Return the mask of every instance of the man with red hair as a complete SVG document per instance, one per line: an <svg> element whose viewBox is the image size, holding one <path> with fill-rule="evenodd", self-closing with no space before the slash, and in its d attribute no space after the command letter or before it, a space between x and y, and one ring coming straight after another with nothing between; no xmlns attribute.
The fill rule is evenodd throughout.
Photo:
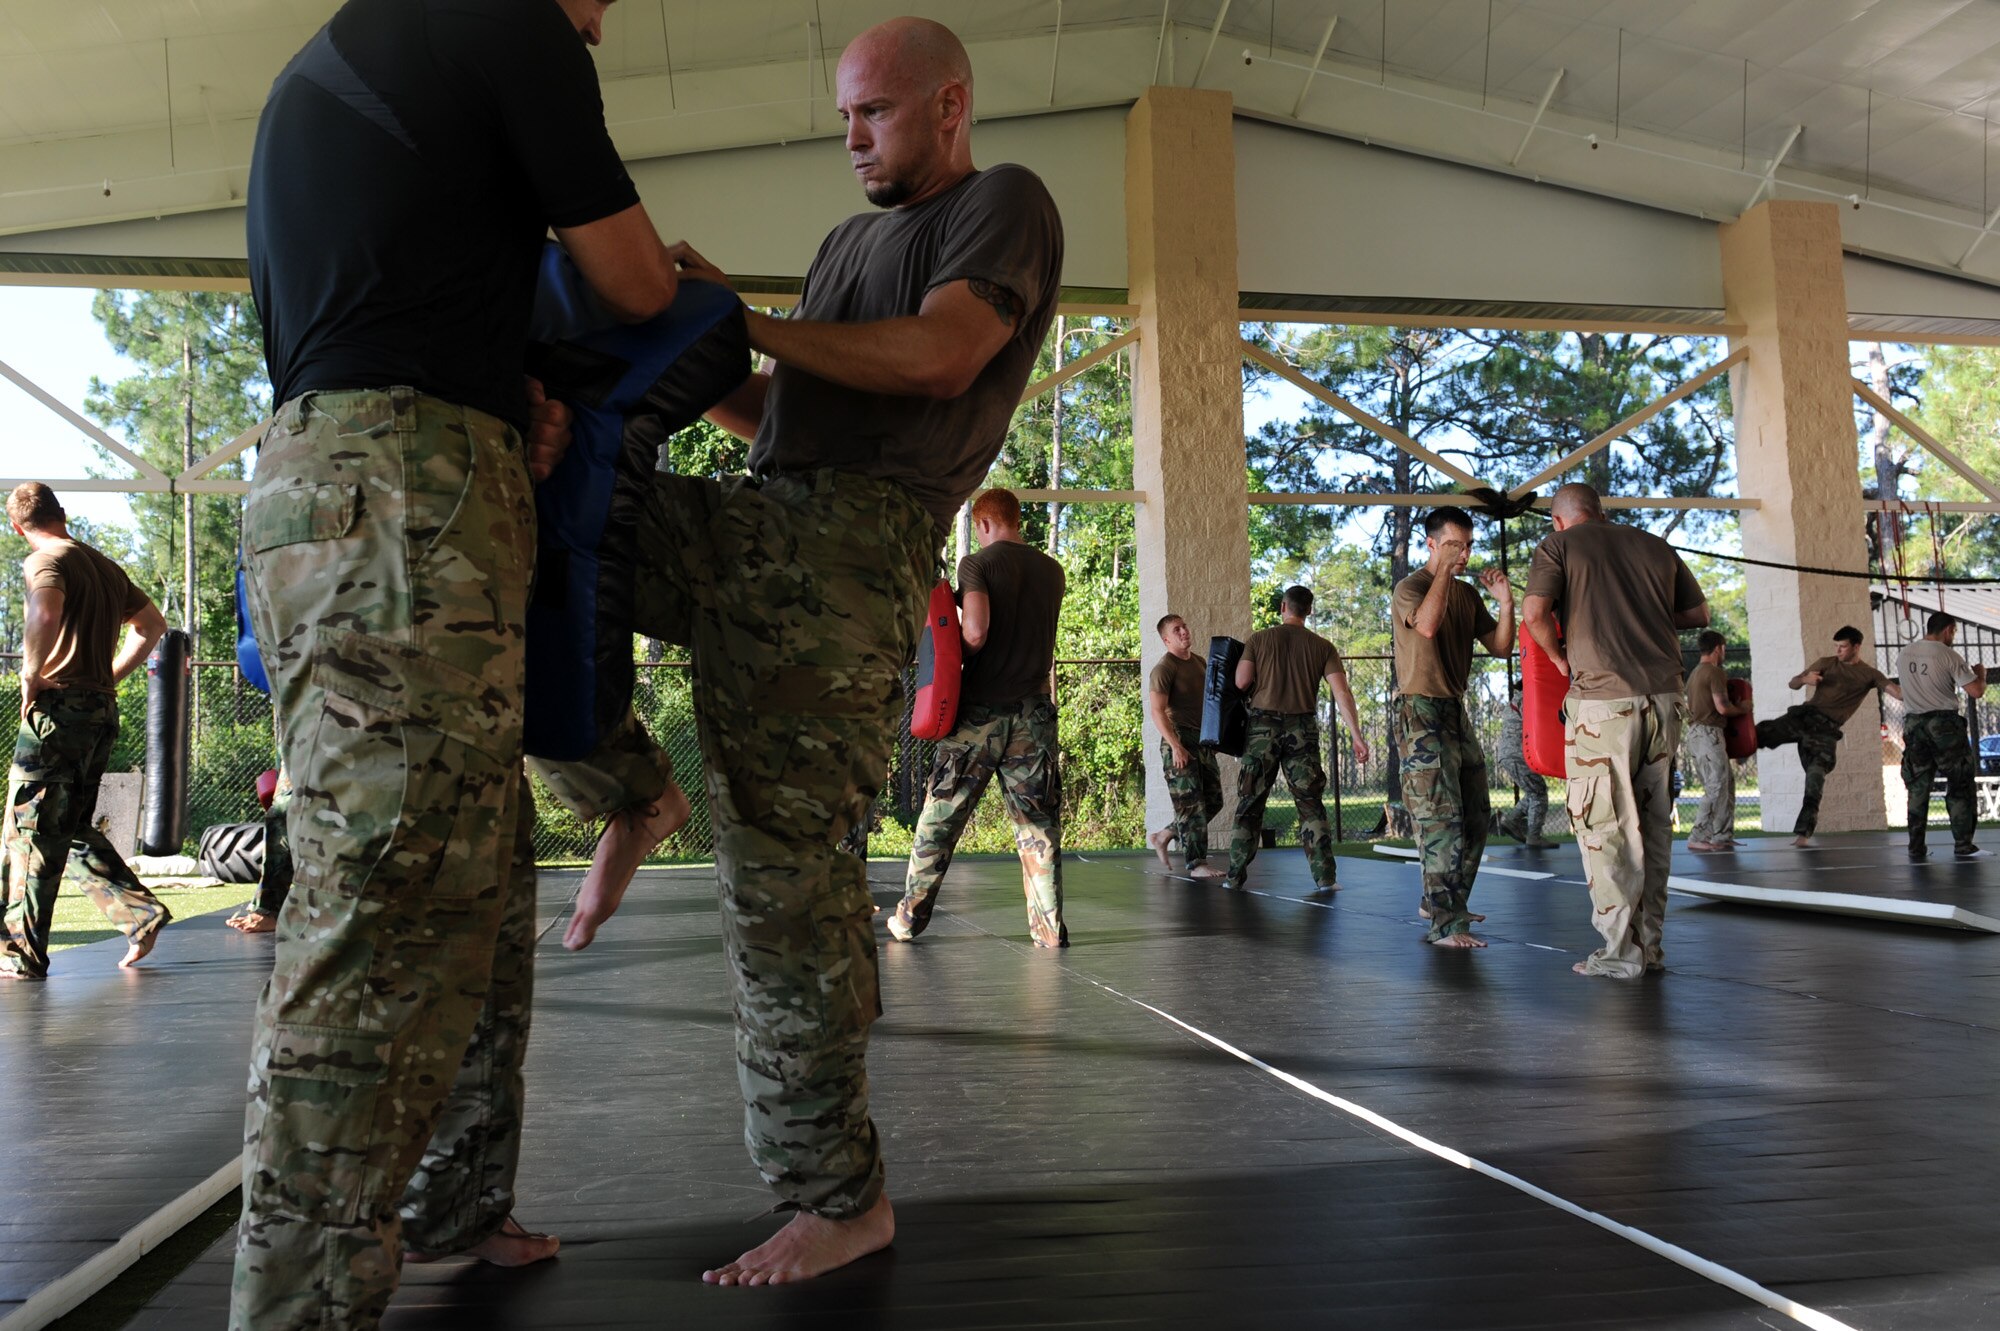
<svg viewBox="0 0 2000 1331"><path fill-rule="evenodd" d="M1030 934L1038 947L1057 948L1069 944L1061 912L1061 788L1057 752L1057 712L1052 693L1054 643L1067 578L1060 563L1021 540L1021 506L1012 491L992 488L972 504L971 519L982 548L960 562L958 582L966 659L957 727L938 747L924 807L914 833L905 895L887 924L891 936L906 943L925 930L958 842L990 780L998 774L1021 860Z"/></svg>

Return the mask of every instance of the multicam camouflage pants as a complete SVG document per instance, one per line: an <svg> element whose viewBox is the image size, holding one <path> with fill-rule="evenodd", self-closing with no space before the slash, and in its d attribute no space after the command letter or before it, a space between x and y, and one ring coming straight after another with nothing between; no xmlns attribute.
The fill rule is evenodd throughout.
<svg viewBox="0 0 2000 1331"><path fill-rule="evenodd" d="M1971 847L1977 822L1975 789L1976 767L1965 717L1952 709L1905 715L1901 775L1906 788L1909 845L1921 849L1925 844L1933 777L1940 773L1947 779L1946 807L1955 847Z"/></svg>
<svg viewBox="0 0 2000 1331"><path fill-rule="evenodd" d="M1735 824L1734 769L1727 755L1723 729L1719 725L1691 724L1685 728L1684 742L1694 770L1702 784L1702 798L1688 838L1690 842L1713 843L1733 840Z"/></svg>
<svg viewBox="0 0 2000 1331"><path fill-rule="evenodd" d="M1810 837L1815 830L1826 777L1836 767L1838 746L1842 736L1842 725L1826 713L1807 703L1790 706L1781 717L1758 722L1756 728L1758 749L1779 747L1788 743L1796 743L1805 778L1801 805L1794 827L1795 836Z"/></svg>
<svg viewBox="0 0 2000 1331"><path fill-rule="evenodd" d="M1227 877L1229 886L1240 888L1246 883L1248 868L1256 856L1270 789L1281 769L1294 796L1298 817L1299 836L1316 884L1323 888L1337 887L1337 872L1330 831L1322 798L1327 783L1321 759L1319 730L1314 713L1284 714L1250 708L1245 751L1242 755Z"/></svg>
<svg viewBox="0 0 2000 1331"><path fill-rule="evenodd" d="M660 474L634 514L638 559L635 631L692 649L695 702L717 858L724 944L733 979L739 1079L746 1104L746 1142L765 1181L791 1206L835 1219L860 1215L874 1204L883 1189L879 1136L869 1116L865 1059L870 1026L881 1014L871 900L864 863L839 845L866 812L887 774L900 712L899 671L913 656L941 536L934 521L908 493L890 481L824 471L724 481ZM660 750L628 714L626 725L586 761L533 764L561 800L582 816L599 816L657 797L671 769Z"/></svg>
<svg viewBox="0 0 2000 1331"><path fill-rule="evenodd" d="M1517 788L1519 794L1516 806L1495 820L1494 826L1506 834L1531 845L1544 844L1548 814L1548 792L1546 779L1530 767L1525 758L1522 721L1517 707L1509 706L1498 743L1495 769Z"/></svg>
<svg viewBox="0 0 2000 1331"><path fill-rule="evenodd" d="M1198 727L1177 727L1177 736L1187 757L1187 764L1177 769L1174 765L1172 748L1163 738L1160 747L1161 764L1175 816L1175 830L1188 870L1206 862L1208 854L1208 826L1224 805L1218 760L1214 751L1200 746Z"/></svg>
<svg viewBox="0 0 2000 1331"><path fill-rule="evenodd" d="M1565 749L1569 815L1584 862L1595 926L1605 941L1584 963L1585 973L1630 979L1664 965L1663 924L1673 836L1671 773L1684 704L1678 692L1609 700L1568 699L1565 710Z"/></svg>
<svg viewBox="0 0 2000 1331"><path fill-rule="evenodd" d="M914 834L904 896L896 908L897 918L915 935L927 928L944 877L961 836L990 780L998 773L1004 804L1013 823L1022 870L1029 931L1037 946L1056 947L1068 944L1062 913L1061 808L1056 705L1047 695L1036 695L1009 706L968 705L952 733L938 744L925 801Z"/></svg>
<svg viewBox="0 0 2000 1331"><path fill-rule="evenodd" d="M48 943L56 897L63 881L82 891L112 924L133 941L152 934L171 920L171 913L139 881L93 821L101 780L120 726L116 698L111 694L78 687L41 692L20 727L10 775L10 790L4 825L4 936L0 936L0 969L37 979L48 974Z"/></svg>
<svg viewBox="0 0 2000 1331"><path fill-rule="evenodd" d="M437 1254L464 1250L494 1233L508 1216L521 1122L521 1071L531 1001L534 891L531 813L520 772L523 639L536 518L517 434L499 420L399 388L310 394L283 405L263 439L244 526L252 619L270 677L286 769L295 783L288 824L296 882L278 922L274 971L261 996L253 1052L232 1328L373 1327L398 1282L403 1246Z"/></svg>
<svg viewBox="0 0 2000 1331"><path fill-rule="evenodd" d="M1432 918L1426 942L1466 932L1472 922L1467 902L1488 837L1490 814L1487 770L1483 752L1460 699L1405 695L1398 700L1397 718L1401 753L1404 802L1412 818L1421 862L1425 900Z"/></svg>

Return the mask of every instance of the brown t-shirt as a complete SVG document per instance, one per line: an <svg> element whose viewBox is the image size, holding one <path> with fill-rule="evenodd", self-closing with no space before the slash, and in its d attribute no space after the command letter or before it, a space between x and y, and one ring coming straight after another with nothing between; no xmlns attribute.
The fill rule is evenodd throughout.
<svg viewBox="0 0 2000 1331"><path fill-rule="evenodd" d="M1067 579L1061 564L1041 551L1019 541L999 541L967 556L958 567L958 593L984 592L989 599L990 617L987 636L981 650L965 658L961 700L967 704L1010 705L1030 696L1049 693L1057 626Z"/></svg>
<svg viewBox="0 0 2000 1331"><path fill-rule="evenodd" d="M1392 600L1392 633L1398 690L1401 695L1447 698L1462 697L1468 686L1474 644L1499 627L1477 592L1467 583L1454 577L1445 601L1444 613L1434 637L1426 638L1413 627L1415 618L1435 579L1429 568L1420 568L1396 585Z"/></svg>
<svg viewBox="0 0 2000 1331"><path fill-rule="evenodd" d="M1013 335L987 363L967 392L949 399L849 389L782 363L774 369L748 467L755 473L830 468L893 480L909 490L944 525L949 525L960 505L982 483L1002 443L1059 301L1063 248L1062 219L1040 179L1024 166L1005 164L975 172L943 194L915 206L853 216L828 235L811 265L793 318L859 323L917 315L930 291L957 281L985 282L1010 294L1019 315Z"/></svg>
<svg viewBox="0 0 2000 1331"><path fill-rule="evenodd" d="M64 594L63 612L56 639L43 663L43 675L52 685L114 692L112 668L127 619L141 610L147 599L116 563L89 546L68 540L30 554L23 565L29 592L58 591Z"/></svg>
<svg viewBox="0 0 2000 1331"><path fill-rule="evenodd" d="M1166 695L1168 716L1176 727L1198 730L1201 724L1206 668L1205 660L1192 654L1183 659L1170 652L1164 654L1149 673L1148 692Z"/></svg>
<svg viewBox="0 0 2000 1331"><path fill-rule="evenodd" d="M1845 665L1831 655L1812 662L1801 673L1821 672L1821 682L1814 688L1807 705L1825 713L1835 721L1843 724L1857 711L1861 701L1871 690L1891 681L1876 668L1859 661Z"/></svg>
<svg viewBox="0 0 2000 1331"><path fill-rule="evenodd" d="M1686 689L1689 723L1720 728L1727 719L1714 708L1714 695L1720 694L1727 699L1728 679L1721 665L1700 662L1687 677Z"/></svg>
<svg viewBox="0 0 2000 1331"><path fill-rule="evenodd" d="M1641 529L1593 519L1544 538L1533 556L1526 594L1552 599L1563 633L1572 672L1571 694L1581 699L1613 699L1678 692L1682 684L1681 656L1674 615L1704 605L1706 595L1678 555L1665 541Z"/></svg>
<svg viewBox="0 0 2000 1331"><path fill-rule="evenodd" d="M1341 657L1333 644L1301 625L1282 624L1253 633L1246 646L1243 658L1253 663L1254 681L1249 705L1255 709L1288 714L1314 713L1319 683L1329 669L1341 666Z"/></svg>

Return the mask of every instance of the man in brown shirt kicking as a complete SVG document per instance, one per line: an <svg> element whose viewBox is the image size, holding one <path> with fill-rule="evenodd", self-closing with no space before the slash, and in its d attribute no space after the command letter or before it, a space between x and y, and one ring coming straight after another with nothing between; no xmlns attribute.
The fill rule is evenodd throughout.
<svg viewBox="0 0 2000 1331"><path fill-rule="evenodd" d="M1801 807L1795 823L1794 846L1806 847L1815 831L1826 776L1835 768L1842 728L1871 690L1879 689L1900 700L1903 694L1899 685L1860 659L1863 639L1860 629L1845 625L1834 634L1834 655L1814 660L1788 682L1789 689L1813 688L1807 701L1791 706L1783 716L1756 724L1759 750L1795 742L1806 775Z"/></svg>

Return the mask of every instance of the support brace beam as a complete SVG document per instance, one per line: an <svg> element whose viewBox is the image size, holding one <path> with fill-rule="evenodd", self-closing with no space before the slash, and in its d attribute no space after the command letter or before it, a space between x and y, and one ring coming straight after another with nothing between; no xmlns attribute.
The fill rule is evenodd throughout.
<svg viewBox="0 0 2000 1331"><path fill-rule="evenodd" d="M1633 431L1673 404L1694 393L1748 358L1748 348L1738 348L1723 360L1614 425L1537 475L1510 491L1509 498L1518 500L1575 467L1619 438Z"/></svg>
<svg viewBox="0 0 2000 1331"><path fill-rule="evenodd" d="M1518 148L1509 160L1509 165L1517 168L1534 135L1566 72L1565 68L1558 68L1551 80L1537 107Z"/></svg>
<svg viewBox="0 0 2000 1331"><path fill-rule="evenodd" d="M1286 361L1254 343L1245 340L1241 343L1244 355L1270 370L1327 406L1339 412L1468 489L1481 487L1482 483L1470 474L1312 379Z"/></svg>
<svg viewBox="0 0 2000 1331"><path fill-rule="evenodd" d="M98 426L80 415L7 363L0 361L0 377L5 377L37 401L139 472L141 478L165 483L168 479L166 473L130 450ZM163 483L158 489L167 488Z"/></svg>
<svg viewBox="0 0 2000 1331"><path fill-rule="evenodd" d="M1853 383L1856 394L1872 408L1910 436L1969 483L1995 501L2000 501L2000 489L1961 458L1942 444L1920 425L1892 405L1865 382L1855 378Z"/></svg>
<svg viewBox="0 0 2000 1331"><path fill-rule="evenodd" d="M1099 364L1125 347L1136 342L1139 337L1139 328L1133 327L1048 375L1027 385L1023 391L1019 404L1024 404L1049 392Z"/></svg>
<svg viewBox="0 0 2000 1331"><path fill-rule="evenodd" d="M1742 210L1746 212L1758 203L1768 189L1773 185L1776 172L1803 132L1805 126L1801 124L1793 127L1777 154L1771 161L1759 182L1755 191Z"/></svg>

